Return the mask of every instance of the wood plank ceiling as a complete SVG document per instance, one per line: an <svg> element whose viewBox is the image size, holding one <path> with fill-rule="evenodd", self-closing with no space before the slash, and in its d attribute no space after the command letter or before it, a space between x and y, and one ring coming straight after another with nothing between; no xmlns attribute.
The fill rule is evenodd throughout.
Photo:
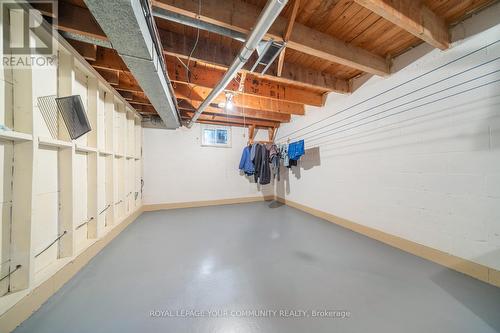
<svg viewBox="0 0 500 333"><path fill-rule="evenodd" d="M222 93L202 115L197 122L241 126L276 128L282 123L290 121L292 115L305 115L305 105L322 106L328 93L335 92L344 94L352 92L350 81L364 73L389 76L391 59L424 42L444 50L450 46L448 28L498 0L290 0L287 5L265 37L287 42L286 47L264 76L248 71L256 59L256 54L226 89L234 94L234 108L230 110L217 106L227 99ZM187 120L218 82L242 46L240 41L214 33L175 23L156 17L156 22L163 46L168 75L172 82L182 118ZM156 116L156 111L117 53L106 43L107 39L82 0L59 0L58 17L54 22L59 30L70 34L66 38L82 56L144 116ZM268 0L152 0L153 7L167 10L247 34ZM55 15L39 8L50 22ZM201 15L197 15L201 3Z"/></svg>

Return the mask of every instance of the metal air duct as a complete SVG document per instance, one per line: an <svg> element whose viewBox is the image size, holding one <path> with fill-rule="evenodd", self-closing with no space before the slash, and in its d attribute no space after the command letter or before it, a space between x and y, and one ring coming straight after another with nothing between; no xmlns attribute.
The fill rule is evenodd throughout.
<svg viewBox="0 0 500 333"><path fill-rule="evenodd" d="M119 54L164 122L167 128L178 128L180 123L176 100L170 81L167 75L161 46L151 13L150 4L145 0L84 0L87 6L115 49Z"/></svg>

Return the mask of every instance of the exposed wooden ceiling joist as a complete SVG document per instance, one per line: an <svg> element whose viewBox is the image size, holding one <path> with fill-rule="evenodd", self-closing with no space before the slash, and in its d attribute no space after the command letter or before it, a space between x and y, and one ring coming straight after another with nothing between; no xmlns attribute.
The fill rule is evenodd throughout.
<svg viewBox="0 0 500 333"><path fill-rule="evenodd" d="M223 109L215 107L210 106L203 112L208 114L225 115L226 113L231 116L236 116L244 118L255 119L269 120L274 121L285 122L289 122L291 117L290 114L288 114L273 112L243 108L234 107L231 109ZM197 101L193 101L179 100L179 108L184 110L191 111L195 111L196 107L197 109L202 102Z"/></svg>
<svg viewBox="0 0 500 333"><path fill-rule="evenodd" d="M310 28L302 24L296 23L287 47L331 62L344 65L377 75L385 75L389 74L388 62L383 58L358 47L347 44L329 35ZM154 0L153 5L179 14L195 18L248 34L262 11L257 7L239 0L217 1L204 1L202 15L198 15L198 0ZM287 25L287 19L283 17L278 17L266 37L281 40Z"/></svg>
<svg viewBox="0 0 500 333"><path fill-rule="evenodd" d="M285 101L316 106L322 106L324 100L323 93L299 88L294 86L285 85L269 80L251 75L245 75L244 89L240 92L238 83L233 79L226 89L227 90L247 95L273 99L281 101ZM194 61L190 63L190 77L189 79L191 83L209 88L213 88L224 75L224 70L211 65L198 64ZM97 46L93 59L87 58L94 67L129 71L121 58L115 50ZM165 56L169 78L173 81L181 83L188 82L187 72L185 66L187 65L175 57L171 56ZM90 47L95 45L87 44L82 42L69 39L68 41L75 47L82 48L86 45Z"/></svg>
<svg viewBox="0 0 500 333"><path fill-rule="evenodd" d="M226 111L215 105L227 101L222 93L210 107L205 116L214 116L209 120L200 118L200 122L224 124L226 116L238 122L244 119L281 123L289 121L292 114L304 114L304 104L319 106L323 104L325 92L334 91L347 94L352 91L348 81L363 71L382 75L389 72L386 58L398 54L423 40L432 45L444 49L448 47L449 39L446 23L455 22L468 13L474 12L494 0L414 0L336 0L330 1L310 0L306 1L290 0L290 5L276 21L265 38L288 41L287 49L264 75L248 72L256 57L255 53L237 77L244 85L232 81L228 88L235 93L234 101L235 109ZM175 87L175 93L182 110L194 112L232 62L241 47L241 42L255 23L265 0L203 0L201 16L197 16L199 0L154 0L158 29L164 48L168 71ZM95 67L103 77L142 113L152 115L157 114L150 102L111 45L82 0L60 0L57 16L50 11L52 7L37 3L33 3L57 28L66 32L63 36L71 41L75 49ZM197 46L194 50L196 29L191 26L199 26L214 33L202 31ZM182 64L190 55L189 76ZM167 10L177 15L163 18ZM233 38L235 34L240 36L238 41ZM234 121L233 126L243 126ZM191 22L186 21L186 16L191 18Z"/></svg>
<svg viewBox="0 0 500 333"><path fill-rule="evenodd" d="M233 102L239 106L257 109L294 114L304 114L304 106L298 103L261 97L263 95L254 92L264 92L265 87L263 87L258 83L250 83L249 92L253 91L255 95L248 95L238 94L238 85L235 81L233 86L229 87L237 94L234 98ZM126 74L128 71L122 60L115 50L99 47L98 48L95 61L89 61L90 64L96 68L119 70ZM191 91L187 93L192 99L201 98L205 98L213 87L199 86L195 84L189 84L185 81L175 79L171 76L176 87L175 91L182 94L184 87ZM121 76L116 84L117 89L137 92L142 91L139 85L129 80L124 80ZM207 82L211 80L206 73L201 73L202 69L198 68L195 73L201 83L206 84L216 84L218 81ZM179 67L177 70L173 70L173 75L186 79L185 69ZM217 103L226 101L223 94L216 99ZM296 99L301 96L297 93ZM272 92L268 90L269 96ZM131 75L126 76L131 78Z"/></svg>
<svg viewBox="0 0 500 333"><path fill-rule="evenodd" d="M365 7L403 29L433 46L443 50L449 48L450 36L444 19L436 15L432 10L427 7L423 1L417 0L355 0L355 2Z"/></svg>
<svg viewBox="0 0 500 333"><path fill-rule="evenodd" d="M125 100L129 101L133 100L134 96L134 93L127 91L118 91L122 96ZM149 100L148 103L149 105Z"/></svg>
<svg viewBox="0 0 500 333"><path fill-rule="evenodd" d="M113 49L99 47L97 48L96 59L93 61L89 61L90 64L95 67L124 71L128 71L127 67L117 52ZM72 40L69 40L70 44L74 44Z"/></svg>
<svg viewBox="0 0 500 333"><path fill-rule="evenodd" d="M144 92L139 92L125 91L117 89L121 95L132 103L135 104L147 105L151 105L149 99L145 96Z"/></svg>
<svg viewBox="0 0 500 333"><path fill-rule="evenodd" d="M97 52L97 46L93 44L86 43L79 41L75 40L71 40L70 42L71 44L80 55L87 60L95 61L96 60Z"/></svg>
<svg viewBox="0 0 500 333"><path fill-rule="evenodd" d="M118 84L114 85L114 88L120 91L126 91L138 93L143 93L142 89L137 82L133 77L131 73L127 72L120 72Z"/></svg>
<svg viewBox="0 0 500 333"><path fill-rule="evenodd" d="M293 84L343 93L350 92L347 81L336 78L330 74L321 73L311 69L303 68L288 63L284 72L281 78L275 75L263 75L266 79L284 83ZM58 30L77 34L100 40L107 41L107 37L99 26L94 20L89 10L63 1L59 1L59 15L58 20L54 21ZM175 36L176 42L168 45L164 45L166 54L178 55L184 57L188 57L191 48L184 46L194 44L194 41L190 41L186 44L181 43L182 36ZM202 53L206 53L208 49L199 45L198 49L202 51L197 58L201 61L208 61L206 54L202 57ZM217 64L225 67L229 66L233 57L230 53L230 61L222 61ZM170 32L159 29L160 36L168 36ZM216 47L227 53L227 50L218 45ZM51 13L44 12L44 15L50 16ZM215 46L212 44L209 50Z"/></svg>
<svg viewBox="0 0 500 333"><path fill-rule="evenodd" d="M237 107L246 108L263 111L267 111L287 114L304 115L305 111L304 105L290 102L273 100L265 98L261 98L256 96L236 95L233 98L233 104ZM173 85L176 98L185 100L202 102L210 92L211 88L196 86L185 83L174 82ZM120 91L126 91L134 93L143 93L141 88L130 73L125 71L120 71L119 82L113 87ZM217 104L226 102L226 98L224 94L217 96L213 103Z"/></svg>
<svg viewBox="0 0 500 333"><path fill-rule="evenodd" d="M138 104L132 101L130 102L129 102L137 111L143 115L153 115L157 116L158 115L156 111L152 105Z"/></svg>
<svg viewBox="0 0 500 333"><path fill-rule="evenodd" d="M191 59L219 66L223 69L227 69L231 64L238 50L236 49L231 50L221 45L205 40L200 39L197 44L197 47L193 50L195 43L194 39L170 31L160 30L159 32L166 54L179 57L186 60L191 53ZM277 65L272 65L268 70L265 75L259 75L255 73L250 73L249 70L253 63L250 61L242 70L242 72L247 72L250 77L261 78L286 84L290 84L308 88L319 89L341 93L347 93L351 92L348 81L335 77L334 75L291 63L286 62L283 66L282 75L277 77Z"/></svg>
<svg viewBox="0 0 500 333"><path fill-rule="evenodd" d="M287 101L316 106L322 106L323 102L323 93L305 90L297 87L279 84L279 83L263 79L259 79L251 75L246 75L242 84L243 90L239 90L240 86L236 79L231 81L225 89L247 95L253 95L283 101ZM187 64L172 56L165 56L166 60L169 78L175 82L190 82L193 84L210 88L215 87L225 74L225 70L211 66L198 63L194 61L190 62L189 69L189 78L186 68Z"/></svg>
<svg viewBox="0 0 500 333"><path fill-rule="evenodd" d="M207 120L199 119L195 122L203 124L219 125L223 126L242 127L246 127L253 126L256 128L261 128L266 129L270 127L268 126L262 126L249 123L229 123L229 124L223 121L213 121ZM181 118L188 120L190 119L186 116L185 116Z"/></svg>
<svg viewBox="0 0 500 333"><path fill-rule="evenodd" d="M56 26L59 30L81 34L94 38L102 40L107 40L106 36L98 24L94 20L93 16L88 9L73 5L63 1L58 1L58 16L55 22Z"/></svg>
<svg viewBox="0 0 500 333"><path fill-rule="evenodd" d="M244 126L252 125L260 127L279 127L280 122L276 122L261 120L249 119L245 119L238 117L219 115L208 114L202 113L199 118L200 121L211 121L221 123L231 124L231 125L235 124L246 125ZM194 115L194 111L189 111L181 110L181 116L185 119L190 119Z"/></svg>
<svg viewBox="0 0 500 333"><path fill-rule="evenodd" d="M110 69L107 69L96 67L93 68L109 83L113 86L115 86L119 85L119 71Z"/></svg>
<svg viewBox="0 0 500 333"><path fill-rule="evenodd" d="M228 116L241 118L242 122L246 120L263 120L279 122L290 122L290 115L287 114L242 108L233 107L232 109L222 109L217 107L209 106L204 113L212 115L222 116L224 117ZM136 99L133 99L128 102L142 113L146 113L155 114L156 112L153 106L149 102L145 103ZM202 102L179 100L179 109L182 110L194 112L196 107Z"/></svg>
<svg viewBox="0 0 500 333"><path fill-rule="evenodd" d="M273 100L264 98L260 98L242 95L235 95L233 98L233 104L237 107L242 107L265 111L267 111L298 115L305 115L305 110L304 105L299 104ZM212 89L198 86L192 86L185 84L174 83L174 91L177 98L182 99L198 101L204 101ZM226 102L226 98L223 93L215 98L213 103L217 104Z"/></svg>

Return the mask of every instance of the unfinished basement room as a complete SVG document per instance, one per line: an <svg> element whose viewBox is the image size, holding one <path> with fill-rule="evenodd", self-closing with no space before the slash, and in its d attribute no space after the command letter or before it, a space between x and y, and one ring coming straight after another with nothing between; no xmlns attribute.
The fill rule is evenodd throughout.
<svg viewBox="0 0 500 333"><path fill-rule="evenodd" d="M500 333L500 0L0 0L0 165L0 333L361 333Z"/></svg>

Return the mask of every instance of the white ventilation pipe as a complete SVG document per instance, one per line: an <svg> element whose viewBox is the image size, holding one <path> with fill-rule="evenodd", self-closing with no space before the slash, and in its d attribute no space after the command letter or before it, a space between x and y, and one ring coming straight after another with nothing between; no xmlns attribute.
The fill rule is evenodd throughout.
<svg viewBox="0 0 500 333"><path fill-rule="evenodd" d="M251 32L242 48L225 74L221 80L202 103L186 126L190 128L203 112L206 107L220 94L237 74L249 59L259 43L272 25L289 0L269 0L260 15L255 26Z"/></svg>

